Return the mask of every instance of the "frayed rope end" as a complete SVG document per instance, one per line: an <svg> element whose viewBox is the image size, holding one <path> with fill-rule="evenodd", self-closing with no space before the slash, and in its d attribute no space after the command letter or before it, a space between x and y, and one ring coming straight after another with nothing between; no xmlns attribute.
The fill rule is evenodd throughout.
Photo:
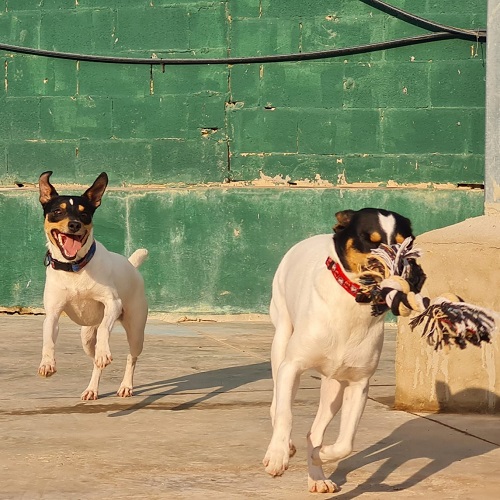
<svg viewBox="0 0 500 500"><path fill-rule="evenodd" d="M421 313L409 322L412 332L417 326L424 324L422 336L437 350L454 344L463 350L469 343L478 346L483 342L489 343L495 327L495 318L500 322L500 315L494 311L463 302L461 298L452 294L447 294L432 300L419 294L427 277L416 260L421 254L420 249L413 248L413 238L407 238L402 244L388 245L381 245L372 252L361 272L359 279L360 288L356 297L357 302L371 304L373 317L383 314L389 309L397 316L407 316L415 311Z"/></svg>
<svg viewBox="0 0 500 500"><path fill-rule="evenodd" d="M490 343L492 334L495 329L495 320L489 311L474 305L462 302L453 302L443 298L438 298L424 311L408 323L412 331L419 325L424 324L422 336L426 338L429 345L434 345L434 349L438 350L444 347L453 344L464 350L468 343L478 346L483 342Z"/></svg>

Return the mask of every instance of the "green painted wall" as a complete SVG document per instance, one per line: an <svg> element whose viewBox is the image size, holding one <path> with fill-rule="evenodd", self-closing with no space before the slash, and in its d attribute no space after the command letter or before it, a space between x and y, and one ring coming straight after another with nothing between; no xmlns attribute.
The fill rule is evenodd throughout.
<svg viewBox="0 0 500 500"><path fill-rule="evenodd" d="M482 213L483 197L480 191L421 190L416 197L414 189L351 189L194 188L155 191L145 190L113 190L107 193L95 216L95 236L111 250L129 255L138 247L147 247L151 257L140 267L146 281L151 311L217 314L249 312L267 313L272 277L282 255L296 242L311 235L331 232L335 212L349 207L355 209L376 205L411 215L416 233L421 233L430 227L442 227ZM44 250L43 217L35 189L21 192L0 192L0 254L2 258L2 272L0 276L0 305L8 307L24 306L41 307L44 278L43 256Z"/></svg>
<svg viewBox="0 0 500 500"><path fill-rule="evenodd" d="M3 53L4 84L0 91L0 178L4 183L33 181L38 170L55 167L61 180L75 183L85 171L111 170L114 184L221 181L225 179L254 180L261 172L300 180L317 174L335 184L341 173L347 182L369 181L482 183L484 155L484 56L481 46L465 41L452 40L343 58L309 62L234 66L140 66L88 63ZM206 57L239 56L310 51L368 43L424 33L420 29L376 11L358 0L125 1L82 1L75 2L13 0L0 2L0 39L8 43L69 52L144 57ZM485 26L486 0L465 2L457 15L456 0L392 2L434 20L468 28Z"/></svg>
<svg viewBox="0 0 500 500"><path fill-rule="evenodd" d="M413 219L418 233L483 213L482 191L453 188L458 184L484 182L484 47L470 42L451 40L349 57L309 62L253 65L153 66L116 65L62 60L0 52L4 83L0 88L0 258L6 271L0 275L0 307L39 307L43 282L41 216L33 186L42 170L54 170L54 183L88 185L103 170L109 173L112 188L96 217L96 236L113 250L126 252L145 245L152 255L143 268L153 311L207 313L266 312L273 271L286 248L307 235L331 230L334 211L370 205L396 209ZM358 0L231 0L224 1L154 0L82 0L67 2L51 0L0 0L0 42L59 51L131 57L218 57L314 51L386 40L424 33L419 29L377 11ZM485 27L487 0L471 0L458 7L455 0L391 0L392 4L436 21L465 28ZM359 182L371 184L359 189L341 186ZM450 183L447 190L431 188L432 183ZM62 192L80 192L83 188L65 187ZM394 182L407 188L385 189Z"/></svg>

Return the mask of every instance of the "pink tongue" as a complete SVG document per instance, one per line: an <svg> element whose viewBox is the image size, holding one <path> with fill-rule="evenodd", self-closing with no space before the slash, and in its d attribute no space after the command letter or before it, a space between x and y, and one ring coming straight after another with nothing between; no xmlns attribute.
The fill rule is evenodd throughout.
<svg viewBox="0 0 500 500"><path fill-rule="evenodd" d="M65 252L68 257L74 257L78 251L79 251L82 246L81 242L72 238L65 236L63 236L63 245Z"/></svg>

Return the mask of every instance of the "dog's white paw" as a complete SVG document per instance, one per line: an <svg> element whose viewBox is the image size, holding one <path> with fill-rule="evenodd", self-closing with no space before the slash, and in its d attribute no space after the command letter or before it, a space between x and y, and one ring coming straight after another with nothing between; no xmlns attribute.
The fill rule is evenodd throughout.
<svg viewBox="0 0 500 500"><path fill-rule="evenodd" d="M81 399L85 401L93 400L97 400L98 398L98 394L97 390L89 389L87 388L81 395Z"/></svg>
<svg viewBox="0 0 500 500"><path fill-rule="evenodd" d="M117 395L120 397L130 397L133 395L133 391L132 387L124 386L120 386L119 390L117 391Z"/></svg>
<svg viewBox="0 0 500 500"><path fill-rule="evenodd" d="M308 479L308 491L312 493L334 493L339 490L338 486L334 482L330 480L325 477L322 479L315 480L309 476Z"/></svg>
<svg viewBox="0 0 500 500"><path fill-rule="evenodd" d="M48 361L44 361L42 360L38 369L38 374L43 377L49 377L53 375L57 372L55 360Z"/></svg>
<svg viewBox="0 0 500 500"><path fill-rule="evenodd" d="M100 353L96 351L95 357L94 361L96 366L101 369L103 369L111 363L113 359L111 355L110 351L104 352L104 351Z"/></svg>
<svg viewBox="0 0 500 500"><path fill-rule="evenodd" d="M291 450L286 448L280 449L272 449L269 447L265 456L263 460L263 464L265 467L265 471L273 477L280 476L288 469L289 459Z"/></svg>

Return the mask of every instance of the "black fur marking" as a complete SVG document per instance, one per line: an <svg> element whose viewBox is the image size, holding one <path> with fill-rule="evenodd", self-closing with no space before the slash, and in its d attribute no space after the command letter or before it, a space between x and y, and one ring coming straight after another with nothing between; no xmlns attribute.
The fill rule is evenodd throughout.
<svg viewBox="0 0 500 500"><path fill-rule="evenodd" d="M394 244L396 235L399 234L404 238L413 236L411 225L411 221L407 218L395 212L389 211L383 209L367 208L356 211L348 210L336 213L336 217L339 223L334 228L335 233L333 237L336 251L344 268L348 271L357 271L351 268L347 259L347 241L352 240L352 249L362 254L369 255L371 250L378 247L380 243ZM391 241L387 242L383 238L381 242L375 242L371 241L370 236L375 231L382 235L386 235L380 224L379 218L379 214L385 216L392 215L395 220L395 229Z"/></svg>
<svg viewBox="0 0 500 500"><path fill-rule="evenodd" d="M66 219L77 221L80 221L82 224L87 225L91 223L93 215L96 209L85 196L58 196L43 205L44 216L46 217L48 222L56 223ZM85 207L83 211L79 210L78 205ZM70 198L73 202L73 204L70 203Z"/></svg>

